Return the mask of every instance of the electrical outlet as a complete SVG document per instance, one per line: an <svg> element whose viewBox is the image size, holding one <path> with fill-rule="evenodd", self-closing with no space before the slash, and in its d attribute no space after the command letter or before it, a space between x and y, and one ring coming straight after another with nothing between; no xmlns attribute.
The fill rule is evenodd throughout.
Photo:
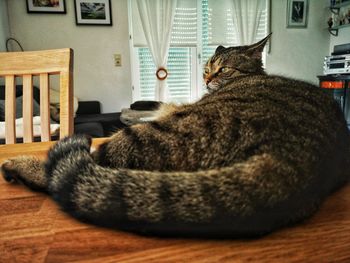
<svg viewBox="0 0 350 263"><path fill-rule="evenodd" d="M114 62L115 66L121 66L121 54L114 54Z"/></svg>

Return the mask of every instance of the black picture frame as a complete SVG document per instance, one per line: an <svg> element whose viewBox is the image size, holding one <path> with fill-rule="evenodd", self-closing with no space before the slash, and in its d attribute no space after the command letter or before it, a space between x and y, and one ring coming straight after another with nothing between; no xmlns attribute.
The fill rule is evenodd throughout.
<svg viewBox="0 0 350 263"><path fill-rule="evenodd" d="M308 14L309 4L309 0L288 0L287 3L287 28L306 28L307 26Z"/></svg>
<svg viewBox="0 0 350 263"><path fill-rule="evenodd" d="M108 26L113 26L112 20L111 1L109 0L74 0L75 14L76 21L76 25L89 25Z"/></svg>
<svg viewBox="0 0 350 263"><path fill-rule="evenodd" d="M54 1L46 0L26 0L27 12L28 13L35 13L56 14L66 14L66 4L65 0L58 0Z"/></svg>

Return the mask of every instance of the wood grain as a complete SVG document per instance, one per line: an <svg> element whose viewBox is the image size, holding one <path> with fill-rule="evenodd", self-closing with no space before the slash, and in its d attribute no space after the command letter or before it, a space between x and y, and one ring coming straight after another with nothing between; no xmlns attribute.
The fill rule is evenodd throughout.
<svg viewBox="0 0 350 263"><path fill-rule="evenodd" d="M21 185L9 185L1 177L0 182L0 262L134 262L262 262L350 262L350 184L344 187L329 197L318 212L311 218L300 224L280 230L259 239L237 240L191 239L146 237L111 229L107 229L85 224L74 219L60 210L58 206L46 195L30 191ZM43 157L53 142L11 145L17 147L0 146L0 161L17 154L34 154ZM93 142L95 147L105 140L100 139Z"/></svg>
<svg viewBox="0 0 350 263"><path fill-rule="evenodd" d="M38 75L42 73L57 74L70 68L72 61L71 54L72 56L72 50L68 48L63 49L45 50L37 51L15 52L0 52L0 61L6 61L6 63L0 63L0 76L13 75L23 75L25 74ZM18 63L19 61L24 63Z"/></svg>
<svg viewBox="0 0 350 263"><path fill-rule="evenodd" d="M40 75L40 106L41 128L41 140L42 142L46 142L51 140L50 127L50 96L49 81L49 77L48 73L43 73L41 74Z"/></svg>
<svg viewBox="0 0 350 263"><path fill-rule="evenodd" d="M69 72L62 72L60 75L60 124L61 122L60 129L60 138L62 138L68 135L73 134L74 125L73 120L73 91L72 74Z"/></svg>
<svg viewBox="0 0 350 263"><path fill-rule="evenodd" d="M24 143L28 143L33 142L33 82L32 75L27 74L23 76L23 141Z"/></svg>
<svg viewBox="0 0 350 263"><path fill-rule="evenodd" d="M15 81L15 77L14 75L10 75L5 77L5 119L6 123L5 130L5 142L8 143L12 143L12 144L16 142L16 127L15 123L16 113L16 102L15 104L16 98Z"/></svg>

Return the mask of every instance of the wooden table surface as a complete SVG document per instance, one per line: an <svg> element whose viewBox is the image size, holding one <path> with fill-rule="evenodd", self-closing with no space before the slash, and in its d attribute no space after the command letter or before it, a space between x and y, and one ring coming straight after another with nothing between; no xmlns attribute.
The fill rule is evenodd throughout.
<svg viewBox="0 0 350 263"><path fill-rule="evenodd" d="M0 182L0 262L120 262L350 262L350 185L346 186L328 198L318 213L310 219L299 225L281 230L259 239L247 240L233 240L187 239L145 237L125 232L101 228L79 222L62 212L52 200L44 194L33 192L20 185L9 185L1 177ZM38 143L25 145L0 146L0 162L11 156L21 154L33 154L43 157L51 143ZM99 144L102 140L95 140L94 144Z"/></svg>

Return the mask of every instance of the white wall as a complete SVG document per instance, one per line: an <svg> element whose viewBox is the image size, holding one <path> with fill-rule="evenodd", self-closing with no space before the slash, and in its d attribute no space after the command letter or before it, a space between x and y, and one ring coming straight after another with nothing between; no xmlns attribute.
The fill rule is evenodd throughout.
<svg viewBox="0 0 350 263"><path fill-rule="evenodd" d="M102 108L103 112L114 112L119 111L124 107L128 107L132 99L130 68L128 33L127 4L127 0L112 0L112 10L113 26L78 26L75 24L74 1L66 0L67 10L67 14L27 14L25 1L8 1L10 24L12 36L19 40L23 47L26 51L69 47L74 49L74 91L76 96L81 100L99 100L102 104ZM114 67L113 53L119 53L122 57L122 67Z"/></svg>
<svg viewBox="0 0 350 263"><path fill-rule="evenodd" d="M6 0L0 0L0 52L5 51L6 51L6 40L9 36L9 27L8 23L7 6Z"/></svg>
<svg viewBox="0 0 350 263"><path fill-rule="evenodd" d="M329 1L319 0L309 0L309 7L307 28L286 28L286 14L287 0L272 0L272 22L271 29L272 33L271 52L267 58L267 73L278 74L312 82L316 84L318 83L317 75L322 75L323 71L323 62L324 56L328 55L329 49L329 41L330 37L326 27L327 16L329 12L326 7Z"/></svg>
<svg viewBox="0 0 350 263"><path fill-rule="evenodd" d="M330 43L330 51L328 52L332 53L334 45L346 44L350 43L350 26L348 27L339 29L338 34L338 36L331 36ZM349 7L350 9L350 4Z"/></svg>

